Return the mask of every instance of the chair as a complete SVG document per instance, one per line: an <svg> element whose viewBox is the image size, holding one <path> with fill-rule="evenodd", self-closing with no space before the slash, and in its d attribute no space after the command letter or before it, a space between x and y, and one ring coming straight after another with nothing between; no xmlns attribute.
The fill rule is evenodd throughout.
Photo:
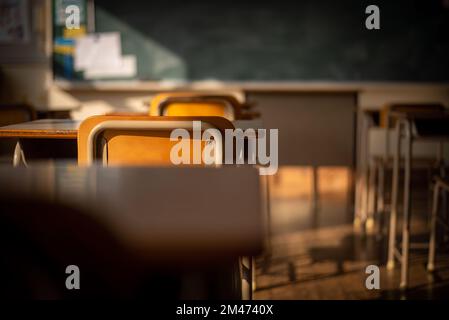
<svg viewBox="0 0 449 320"><path fill-rule="evenodd" d="M173 165L170 159L170 152L176 141L170 141L170 134L172 130L182 128L191 132L193 128L192 121L202 121L202 129L210 128L219 129L224 138L224 130L235 128L227 119L216 117L178 117L126 116L120 115L110 116L95 116L87 119L81 123L78 135L78 161L80 165L89 165L101 156L104 165L159 165L168 166ZM217 156L223 157L223 143L217 143L215 151ZM238 268L239 278L242 279L243 270ZM216 163L222 163L221 159L216 158ZM203 142L200 149L203 150L205 144ZM194 144L191 139L189 143Z"/></svg>
<svg viewBox="0 0 449 320"><path fill-rule="evenodd" d="M247 112L251 107L251 105L247 103L242 103L233 96L231 95L219 94L202 94L183 92L179 92L175 93L162 93L155 96L152 100L150 106L150 115L155 116L217 116L224 117L229 120L245 119L259 114Z"/></svg>
<svg viewBox="0 0 449 320"><path fill-rule="evenodd" d="M83 165L90 165L96 160L102 159L103 165L144 165L169 166L173 165L170 158L171 149L178 141L170 141L170 133L175 129L182 128L192 132L193 121L201 121L203 129L212 128L221 131L221 137L225 137L224 130L229 129L234 129L232 123L226 119L221 117L151 116L111 115L90 117L81 123L78 132L78 164ZM241 270L242 277L250 282L248 298L251 298L253 285L250 280L254 277L253 263L250 258L246 269ZM214 164L223 163L225 141L216 141L215 154L216 158ZM201 151L205 146L205 140L201 145ZM203 162L198 165L205 166ZM190 140L191 146L194 141ZM190 159L192 164L192 154Z"/></svg>
<svg viewBox="0 0 449 320"><path fill-rule="evenodd" d="M193 128L192 121L201 121L203 129L211 128L219 130L224 138L224 130L234 128L231 122L223 118L217 117L202 117L130 116L111 115L91 117L82 122L79 128L78 139L78 161L80 165L89 165L101 157L104 165L173 165L170 159L170 152L176 141L170 141L170 133L175 129L182 128L191 132ZM222 163L224 141L216 141L216 164ZM244 271L243 267L239 270L240 278L243 278ZM205 145L204 141L201 146L202 151ZM251 280L251 274L247 277Z"/></svg>

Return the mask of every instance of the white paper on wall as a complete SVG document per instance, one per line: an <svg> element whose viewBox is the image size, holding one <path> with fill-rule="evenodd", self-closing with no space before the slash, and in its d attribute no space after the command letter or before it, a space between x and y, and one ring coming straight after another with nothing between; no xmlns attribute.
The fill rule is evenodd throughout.
<svg viewBox="0 0 449 320"><path fill-rule="evenodd" d="M108 68L119 68L123 63L121 55L121 46L120 33L116 32L110 32L108 33L102 33L90 34L76 39L75 44L74 65L75 71L82 71L93 68L95 69Z"/></svg>
<svg viewBox="0 0 449 320"><path fill-rule="evenodd" d="M84 72L84 76L86 79L105 78L123 78L134 77L137 72L136 59L136 55L126 55L121 57L118 65L114 66L105 67L101 66L87 68Z"/></svg>

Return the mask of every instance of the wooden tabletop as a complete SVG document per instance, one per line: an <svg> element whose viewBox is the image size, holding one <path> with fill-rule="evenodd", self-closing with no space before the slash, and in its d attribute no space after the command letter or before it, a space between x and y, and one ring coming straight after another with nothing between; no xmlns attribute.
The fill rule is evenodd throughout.
<svg viewBox="0 0 449 320"><path fill-rule="evenodd" d="M76 139L77 137L78 129L81 121L66 119L42 119L33 121L0 127L0 137L27 138L42 138L65 139ZM243 129L252 128L257 129L262 127L262 123L260 119L253 120L238 120L233 122L235 127Z"/></svg>
<svg viewBox="0 0 449 320"><path fill-rule="evenodd" d="M0 127L0 137L30 138L45 138L68 139L77 139L77 133L80 121L68 119L41 119L17 124Z"/></svg>
<svg viewBox="0 0 449 320"><path fill-rule="evenodd" d="M257 169L250 167L193 168L115 167L79 167L75 164L66 165L36 165L25 168L0 167L0 192L4 195L27 196L61 203L84 209L102 224L109 227L120 241L132 251L154 260L154 256L178 256L183 253L209 254L229 252L238 256L258 254L263 244L262 209L259 174ZM64 212L57 212L58 216Z"/></svg>

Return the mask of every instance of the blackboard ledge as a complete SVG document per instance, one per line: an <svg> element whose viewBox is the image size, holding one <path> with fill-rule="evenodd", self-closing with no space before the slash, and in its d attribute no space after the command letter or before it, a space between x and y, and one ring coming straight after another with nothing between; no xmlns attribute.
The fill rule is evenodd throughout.
<svg viewBox="0 0 449 320"><path fill-rule="evenodd" d="M60 80L56 80L52 83L59 89L70 92L82 92L86 91L101 92L147 92L193 90L203 91L228 90L239 90L249 92L340 92L344 93L370 91L396 91L419 90L449 90L449 83L413 82L348 82L326 81L272 81L268 82L256 81L217 81L213 80L197 81L130 81L102 81L86 82L82 81L76 82Z"/></svg>

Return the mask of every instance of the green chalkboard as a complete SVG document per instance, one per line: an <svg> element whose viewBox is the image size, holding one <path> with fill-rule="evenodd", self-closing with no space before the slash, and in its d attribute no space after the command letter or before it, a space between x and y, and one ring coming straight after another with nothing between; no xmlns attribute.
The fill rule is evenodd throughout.
<svg viewBox="0 0 449 320"><path fill-rule="evenodd" d="M95 27L97 32L117 31L121 33L123 54L133 54L137 56L138 73L137 78L141 80L161 80L165 79L243 81L295 81L308 80L353 81L393 81L444 82L449 81L449 8L445 7L445 1L435 0L392 0L386 1L334 0L272 1L176 0L154 1L95 0ZM381 30L367 30L365 26L365 7L375 3L380 9Z"/></svg>

